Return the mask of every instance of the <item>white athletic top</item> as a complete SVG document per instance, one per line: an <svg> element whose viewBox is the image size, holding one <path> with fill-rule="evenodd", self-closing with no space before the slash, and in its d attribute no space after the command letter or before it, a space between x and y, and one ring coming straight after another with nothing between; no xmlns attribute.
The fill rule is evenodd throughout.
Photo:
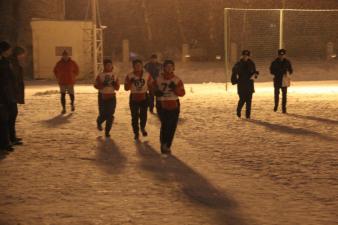
<svg viewBox="0 0 338 225"><path fill-rule="evenodd" d="M178 98L178 97L175 93L169 86L171 82L174 82L177 87L180 81L180 80L178 77L174 76L173 78L169 79L165 79L163 75L162 74L156 79L156 83L160 91L163 92L163 96L156 98L160 101L177 100Z"/></svg>
<svg viewBox="0 0 338 225"><path fill-rule="evenodd" d="M144 71L141 77L137 76L133 73L129 73L127 76L128 81L129 80L134 79L134 81L131 85L130 90L132 94L137 94L146 93L148 90L148 82L151 78L150 74L145 72Z"/></svg>
<svg viewBox="0 0 338 225"><path fill-rule="evenodd" d="M108 86L106 86L99 90L100 93L105 94L115 94L115 89L113 85L112 84L113 80L116 84L117 80L117 77L112 73L114 72L101 72L98 76L100 83L108 82Z"/></svg>

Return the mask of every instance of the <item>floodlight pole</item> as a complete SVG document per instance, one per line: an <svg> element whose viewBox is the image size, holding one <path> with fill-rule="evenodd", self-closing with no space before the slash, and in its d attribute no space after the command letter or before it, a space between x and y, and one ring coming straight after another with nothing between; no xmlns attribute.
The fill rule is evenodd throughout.
<svg viewBox="0 0 338 225"><path fill-rule="evenodd" d="M92 56L93 62L93 77L94 77L98 74L97 67L97 29L97 17L96 0L91 0L92 17L93 35L93 58Z"/></svg>
<svg viewBox="0 0 338 225"><path fill-rule="evenodd" d="M224 11L224 63L225 69L224 67L225 75L225 86L226 92L228 89L228 85L229 69L230 64L229 55L229 42L230 44L229 35L230 28L229 17L229 12L228 8L225 8Z"/></svg>
<svg viewBox="0 0 338 225"><path fill-rule="evenodd" d="M279 25L280 23L279 30L279 49L285 48L284 47L284 9L280 9L280 21Z"/></svg>

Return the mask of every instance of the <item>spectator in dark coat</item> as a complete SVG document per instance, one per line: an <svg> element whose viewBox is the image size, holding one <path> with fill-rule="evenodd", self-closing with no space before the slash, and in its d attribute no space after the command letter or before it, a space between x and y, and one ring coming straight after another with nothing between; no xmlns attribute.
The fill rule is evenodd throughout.
<svg viewBox="0 0 338 225"><path fill-rule="evenodd" d="M13 149L10 142L10 128L11 106L17 102L15 97L12 79L14 78L12 73L9 59L8 59L11 53L12 49L9 43L2 41L0 44L0 149L3 151L12 151Z"/></svg>
<svg viewBox="0 0 338 225"><path fill-rule="evenodd" d="M256 71L256 67L254 62L250 58L250 51L244 49L241 59L233 66L232 72L231 81L233 85L237 84L238 96L239 94L239 100L237 108L237 116L241 118L241 112L242 108L246 103L246 118L249 119L251 115L251 110L252 96L255 91L254 88L254 80L258 75L258 71Z"/></svg>
<svg viewBox="0 0 338 225"><path fill-rule="evenodd" d="M286 106L287 100L287 91L288 85L284 83L283 82L283 78L287 79L288 74L292 74L293 73L293 69L291 63L288 59L285 58L286 50L284 49L279 49L278 52L278 56L271 64L270 69L270 73L274 76L273 80L274 84L274 109L275 113L278 109L280 88L282 91L282 112L285 113L287 112Z"/></svg>
<svg viewBox="0 0 338 225"><path fill-rule="evenodd" d="M145 70L151 75L153 80L156 80L162 70L162 64L158 62L158 58L156 54L152 54L154 55L151 55L150 61L144 66ZM155 99L156 97L151 93L149 93L149 110L152 114L154 111L154 105Z"/></svg>
<svg viewBox="0 0 338 225"><path fill-rule="evenodd" d="M23 66L22 66L26 57L26 51L21 47L15 47L13 50L12 56L11 59L12 70L16 81L16 93L17 103L20 104L25 104L25 95L24 91L25 87L24 80L24 75Z"/></svg>

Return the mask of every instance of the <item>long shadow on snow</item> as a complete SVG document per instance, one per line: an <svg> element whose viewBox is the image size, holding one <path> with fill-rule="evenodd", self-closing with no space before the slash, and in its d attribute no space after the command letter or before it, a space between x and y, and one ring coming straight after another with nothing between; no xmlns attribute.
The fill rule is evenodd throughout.
<svg viewBox="0 0 338 225"><path fill-rule="evenodd" d="M252 119L248 120L245 121L252 123L262 126L263 126L273 131L290 134L304 136L310 136L319 138L326 141L338 141L336 138L330 137L314 131L309 130L302 128L296 128L288 126L278 124L274 124L264 121L263 121Z"/></svg>
<svg viewBox="0 0 338 225"><path fill-rule="evenodd" d="M97 137L97 141L96 162L104 171L111 174L114 173L118 173L125 168L126 161L127 161L126 157L122 154L119 148L113 140L109 138Z"/></svg>
<svg viewBox="0 0 338 225"><path fill-rule="evenodd" d="M286 115L297 118L311 120L320 122L325 123L332 125L338 125L338 121L336 120L334 120L323 118L312 116L307 116L296 114L292 114L292 113L290 114L286 114Z"/></svg>
<svg viewBox="0 0 338 225"><path fill-rule="evenodd" d="M243 225L247 224L241 217L236 209L237 205L235 201L227 196L212 184L203 176L195 171L175 156L170 156L166 158L162 158L160 153L159 153L151 146L146 142L136 144L138 151L141 156L141 167L147 171L151 172L158 180L165 182L178 183L181 189L182 193L186 195L192 202L211 209L213 214L215 214L219 220L217 224L228 225Z"/></svg>
<svg viewBox="0 0 338 225"><path fill-rule="evenodd" d="M61 114L54 117L50 119L41 121L44 124L48 127L57 127L70 122L69 120L72 116L74 114L70 113L72 114L65 115L65 116Z"/></svg>

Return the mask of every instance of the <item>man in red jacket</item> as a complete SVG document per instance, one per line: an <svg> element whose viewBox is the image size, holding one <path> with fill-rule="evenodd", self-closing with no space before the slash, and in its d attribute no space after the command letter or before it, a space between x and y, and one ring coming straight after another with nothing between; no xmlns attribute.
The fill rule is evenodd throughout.
<svg viewBox="0 0 338 225"><path fill-rule="evenodd" d="M58 61L54 68L54 73L60 87L61 96L62 114L66 114L66 99L65 97L67 92L69 94L71 102L71 110L74 111L75 109L74 102L75 98L74 93L74 86L76 78L76 77L79 73L79 69L78 66L75 61L72 60L66 50L65 49L59 62Z"/></svg>
<svg viewBox="0 0 338 225"><path fill-rule="evenodd" d="M161 153L166 154L171 154L171 147L177 126L178 121L180 112L180 106L179 97L183 97L185 95L185 91L183 83L181 79L174 74L175 66L174 62L171 60L164 60L163 67L164 71L153 83L153 91L157 97L157 108L158 112L161 122L160 139L161 145Z"/></svg>

